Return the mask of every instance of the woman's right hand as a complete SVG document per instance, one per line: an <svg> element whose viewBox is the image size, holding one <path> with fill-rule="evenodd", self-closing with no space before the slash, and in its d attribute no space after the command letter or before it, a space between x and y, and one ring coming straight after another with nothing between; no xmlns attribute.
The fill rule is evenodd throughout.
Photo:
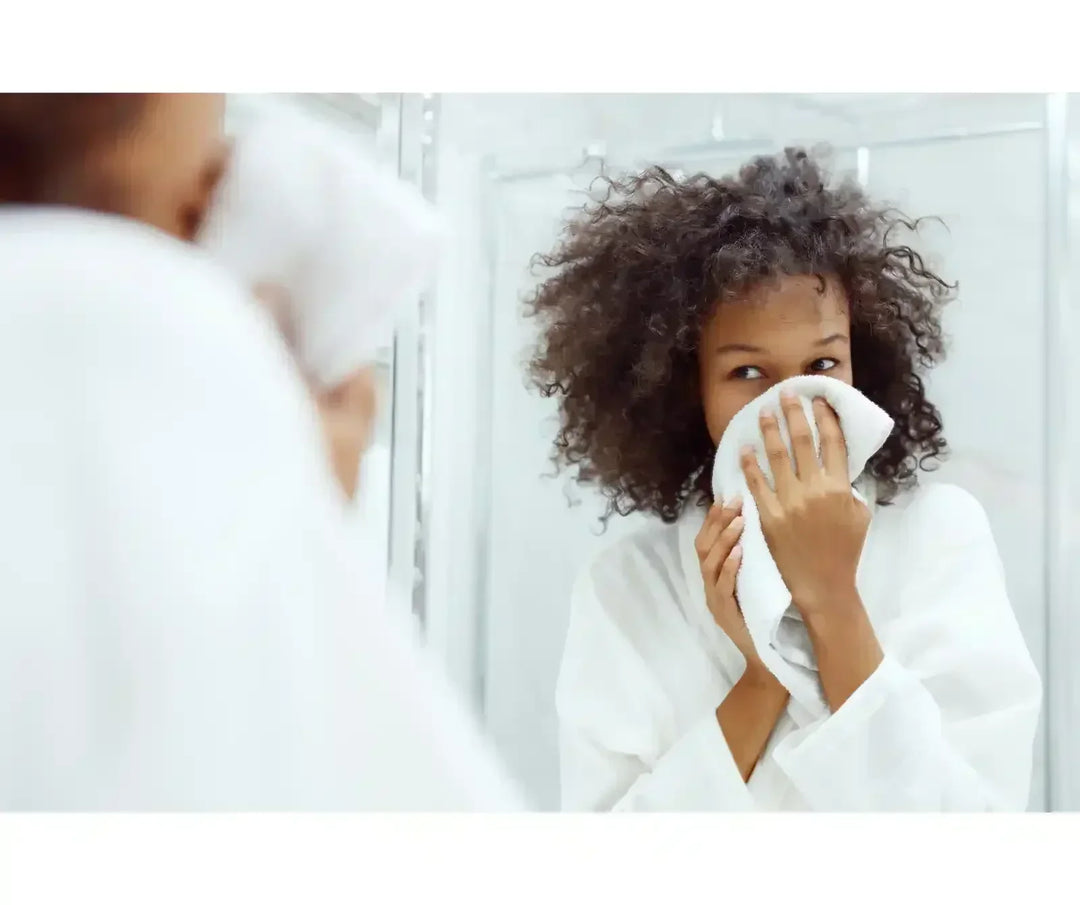
<svg viewBox="0 0 1080 905"><path fill-rule="evenodd" d="M741 500L737 499L724 506L716 504L711 507L695 541L695 547L699 560L708 608L717 624L733 642L746 659L748 670L767 672L752 641L736 597L735 580L741 561L742 551L739 541L743 528L742 507Z"/></svg>
<svg viewBox="0 0 1080 905"><path fill-rule="evenodd" d="M330 456L330 463L341 488L350 500L356 495L360 462L369 442L374 425L377 403L374 369L361 368L341 381L337 386L327 389L316 387L301 373L306 382L319 412ZM260 284L254 290L256 297L273 317L286 343L295 354L296 347L294 326L290 317L290 299L284 290L272 284Z"/></svg>

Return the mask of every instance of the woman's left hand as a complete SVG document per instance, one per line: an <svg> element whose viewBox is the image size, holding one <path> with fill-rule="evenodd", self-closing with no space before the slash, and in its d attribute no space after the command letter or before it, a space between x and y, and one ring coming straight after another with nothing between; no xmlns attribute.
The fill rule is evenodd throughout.
<svg viewBox="0 0 1080 905"><path fill-rule="evenodd" d="M857 600L856 572L870 523L870 510L853 495L849 477L846 445L839 422L831 407L821 398L813 402L820 440L821 457L819 461L809 423L797 398L784 396L782 404L792 443L794 463L783 441L776 415L767 411L762 414L760 425L776 488L770 487L752 449L744 451L741 464L750 491L756 501L765 538L794 603L804 617L815 616L830 608L830 601Z"/></svg>

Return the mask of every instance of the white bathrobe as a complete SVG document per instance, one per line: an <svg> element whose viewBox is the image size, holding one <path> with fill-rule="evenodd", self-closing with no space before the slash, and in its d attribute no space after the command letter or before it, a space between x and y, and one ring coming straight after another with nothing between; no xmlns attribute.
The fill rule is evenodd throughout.
<svg viewBox="0 0 1080 905"><path fill-rule="evenodd" d="M313 406L275 329L238 286L199 252L134 223L82 213L0 212L0 751L0 810L501 810L520 806L516 792L443 681L428 669L402 626L395 625L357 550L327 463Z"/></svg>
<svg viewBox="0 0 1080 905"><path fill-rule="evenodd" d="M570 625L558 687L563 803L568 810L702 811L801 810L828 811L954 811L1025 810L1028 798L1042 686L1007 598L1002 568L985 513L973 497L952 485L927 485L900 497L890 506L876 508L858 574L858 588L886 656L882 664L838 711L800 730L785 711L748 783L744 783L718 723L715 710L744 671L746 661L709 615L693 541L704 520L704 510L691 509L676 525L649 527L601 552L581 574L574 589Z"/></svg>

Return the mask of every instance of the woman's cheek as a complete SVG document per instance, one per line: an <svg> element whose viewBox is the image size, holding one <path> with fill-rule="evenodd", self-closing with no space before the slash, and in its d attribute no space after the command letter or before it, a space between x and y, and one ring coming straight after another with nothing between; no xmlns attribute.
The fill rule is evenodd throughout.
<svg viewBox="0 0 1080 905"><path fill-rule="evenodd" d="M706 400L706 425L714 445L718 445L724 431L736 413L749 401L751 397L743 398L743 393L736 396L730 393L714 395L711 399Z"/></svg>

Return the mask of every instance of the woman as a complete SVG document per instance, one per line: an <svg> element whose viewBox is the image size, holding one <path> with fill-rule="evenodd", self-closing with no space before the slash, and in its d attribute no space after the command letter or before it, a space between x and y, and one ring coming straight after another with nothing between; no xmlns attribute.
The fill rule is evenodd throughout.
<svg viewBox="0 0 1080 905"><path fill-rule="evenodd" d="M229 157L223 126L225 96L218 94L132 94L0 94L0 205L79 207L136 220L183 241L193 241L199 230ZM366 445L374 411L374 377L366 368L332 391L315 395L334 473L347 496L355 495L359 458ZM279 319L281 301L274 286L259 287L259 294Z"/></svg>
<svg viewBox="0 0 1080 905"><path fill-rule="evenodd" d="M855 184L828 185L819 166L801 150L750 162L735 178L675 180L659 168L620 183L569 227L563 243L541 262L554 270L530 303L544 331L530 368L540 390L561 403L555 458L606 494L609 514L649 513L660 522L608 548L587 565L576 584L558 691L564 806L569 809L671 810L957 810L1024 809L1028 796L1041 684L1010 607L988 521L978 502L957 487L919 484L919 468L946 452L940 415L926 397L921 375L944 354L939 313L952 288L909 246L895 243L895 228L916 225L873 204ZM788 713L788 692L761 663L734 597L742 524L737 500L725 507L710 494L711 459L727 424L742 407L780 381L802 374L826 374L855 387L894 418L895 428L858 483L868 507L851 495L839 422L826 404L815 404L823 455L797 442L790 457L779 435L782 417L797 438L809 427L793 400L759 424L777 477L773 490L750 455L742 462L770 550L812 639L828 716L800 729ZM702 631L701 618L724 630Z"/></svg>
<svg viewBox="0 0 1080 905"><path fill-rule="evenodd" d="M444 680L433 673L386 607L359 557L334 478L350 492L372 412L364 384L352 382L320 403L322 424L280 338L246 292L192 244L225 159L220 95L0 95L0 411L0 543L0 810L499 810L519 807L519 797ZM325 461L329 436L336 476Z"/></svg>

